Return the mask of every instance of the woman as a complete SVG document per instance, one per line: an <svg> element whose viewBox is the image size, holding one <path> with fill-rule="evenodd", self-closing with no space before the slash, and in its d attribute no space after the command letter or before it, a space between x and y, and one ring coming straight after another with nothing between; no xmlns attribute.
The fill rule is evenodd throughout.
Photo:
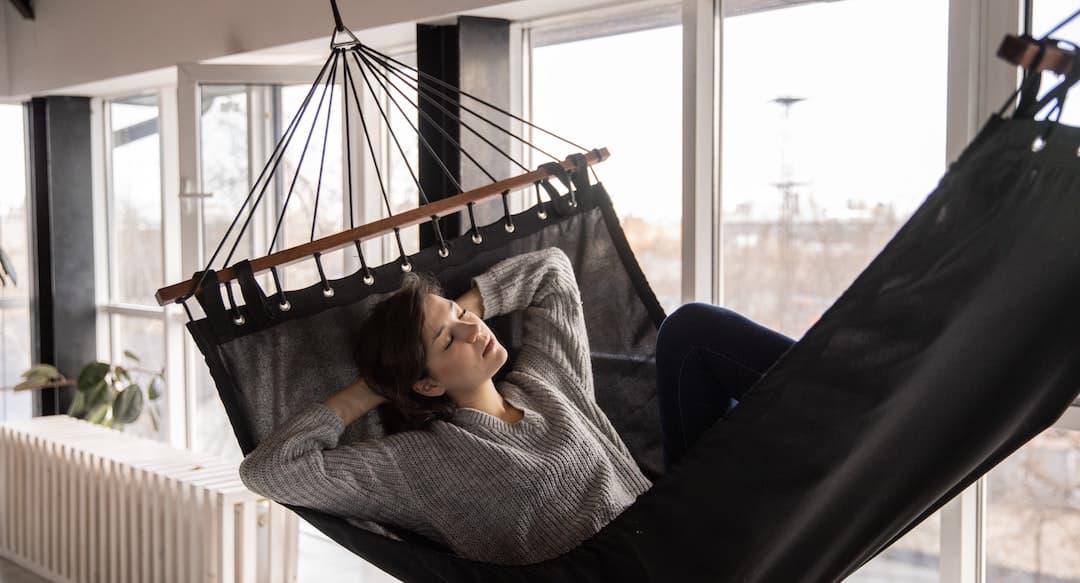
<svg viewBox="0 0 1080 583"><path fill-rule="evenodd" d="M595 402L586 331L579 292L570 261L560 249L550 248L506 259L471 281L476 286L455 301L440 296L431 284L415 277L372 310L360 333L359 361L362 379L296 415L268 436L241 464L240 475L249 489L272 499L344 516L393 524L442 543L463 557L500 564L527 564L558 556L591 536L651 487L612 425ZM344 427L384 403L392 404L415 429L360 443L339 444ZM523 310L523 346L505 380L496 385L491 377L506 362L507 352L482 319Z"/></svg>
<svg viewBox="0 0 1080 583"><path fill-rule="evenodd" d="M527 564L558 556L593 535L651 486L594 397L590 357L580 295L569 259L556 247L508 258L472 280L475 287L454 302L441 296L436 283L420 278L408 279L401 289L375 307L362 327L357 359L364 378L297 415L260 443L241 465L240 473L247 487L272 499L345 516L394 524L442 543L463 557L501 564ZM726 411L792 341L720 307L688 303L663 321L657 340L658 395L666 465L670 467L708 426ZM409 429L374 441L338 444L345 426L382 404L389 404ZM496 385L492 377L506 361L508 354L482 319L518 310L524 311L523 347L504 381Z"/></svg>

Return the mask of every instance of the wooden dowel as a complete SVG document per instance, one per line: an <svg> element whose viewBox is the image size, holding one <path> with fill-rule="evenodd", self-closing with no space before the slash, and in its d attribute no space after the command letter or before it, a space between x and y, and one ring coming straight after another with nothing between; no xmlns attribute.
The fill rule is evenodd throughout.
<svg viewBox="0 0 1080 583"><path fill-rule="evenodd" d="M1076 52L1063 48L1050 39L1042 43L1032 38L1025 38L1014 35L1006 35L998 49L997 56L1015 65L1029 70L1042 71L1052 71L1061 75L1068 74L1080 66L1080 56ZM1043 55L1038 59L1041 45L1043 49Z"/></svg>
<svg viewBox="0 0 1080 583"><path fill-rule="evenodd" d="M435 217L442 217L462 210L470 203L481 202L505 192L530 187L536 182L552 177L546 170L536 170L475 189L351 229L251 260L252 272L257 273L283 266L311 257L316 253L325 253L388 233L397 228L403 228L426 222ZM199 279L194 278L158 289L155 296L159 306L192 296ZM586 161L589 166L606 160L610 155L606 147L585 154ZM230 267L217 272L218 281L222 283L236 279L236 271ZM560 164L568 171L575 169L573 162L566 160Z"/></svg>

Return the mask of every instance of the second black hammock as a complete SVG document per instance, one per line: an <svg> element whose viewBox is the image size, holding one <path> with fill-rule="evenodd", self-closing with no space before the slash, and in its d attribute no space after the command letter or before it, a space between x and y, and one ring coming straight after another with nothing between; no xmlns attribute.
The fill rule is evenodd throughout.
<svg viewBox="0 0 1080 583"><path fill-rule="evenodd" d="M215 271L208 271L195 296L207 315L187 325L207 362L244 454L299 409L326 396L358 376L350 354L354 321L399 284L403 266L436 274L450 295L464 291L470 278L504 257L554 245L568 253L577 274L589 336L597 399L654 486L599 532L562 556L533 565L501 566L466 560L421 538L388 525L359 525L303 507L290 507L337 542L396 577L408 581L836 581L848 575L1054 421L1071 405L1080 387L1080 225L1080 129L1025 116L993 117L912 217L826 313L747 393L736 409L709 429L668 475L661 472L653 355L656 330L664 315L633 256L603 186L590 180L584 163L565 178L570 189L524 211L394 262L299 290L267 292L260 287L247 260L234 266L245 302L225 305ZM513 314L491 325L513 358L520 343ZM372 415L351 426L342 441L379 438L381 428ZM1063 106L1066 91L1052 91L1047 99Z"/></svg>

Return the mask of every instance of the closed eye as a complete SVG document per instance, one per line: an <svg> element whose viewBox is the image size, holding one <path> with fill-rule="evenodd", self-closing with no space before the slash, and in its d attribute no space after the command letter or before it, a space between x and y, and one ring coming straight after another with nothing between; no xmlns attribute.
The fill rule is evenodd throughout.
<svg viewBox="0 0 1080 583"><path fill-rule="evenodd" d="M454 340L453 335L450 335L450 339L443 350L448 350L452 344ZM459 320L464 318L464 317L469 311L463 308L458 317Z"/></svg>

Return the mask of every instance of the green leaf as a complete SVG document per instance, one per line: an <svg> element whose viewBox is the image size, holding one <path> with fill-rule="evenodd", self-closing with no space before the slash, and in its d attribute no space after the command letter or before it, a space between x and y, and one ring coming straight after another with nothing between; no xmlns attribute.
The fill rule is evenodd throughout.
<svg viewBox="0 0 1080 583"><path fill-rule="evenodd" d="M86 404L87 404L85 396L87 394L78 390L67 412L67 415L75 417L79 417L85 413L87 409Z"/></svg>
<svg viewBox="0 0 1080 583"><path fill-rule="evenodd" d="M143 403L143 396L141 388L138 385L130 384L124 390L120 391L112 406L113 417L114 423L125 424L134 422L138 418L142 411Z"/></svg>
<svg viewBox="0 0 1080 583"><path fill-rule="evenodd" d="M131 377L129 373L126 369L121 366L116 366L114 370L116 375L117 376L122 379L131 382Z"/></svg>
<svg viewBox="0 0 1080 583"><path fill-rule="evenodd" d="M109 403L105 403L96 406L90 410L85 419L93 423L102 424L105 419L110 409Z"/></svg>
<svg viewBox="0 0 1080 583"><path fill-rule="evenodd" d="M159 379L155 377L151 381L148 387L148 394L149 400L154 401L158 399L161 395L158 389Z"/></svg>
<svg viewBox="0 0 1080 583"><path fill-rule="evenodd" d="M109 371L110 367L107 363L95 362L85 366L80 373L77 382L77 386L81 389L93 387L104 380Z"/></svg>
<svg viewBox="0 0 1080 583"><path fill-rule="evenodd" d="M30 390L42 388L50 382L48 379L35 378L33 379L29 379L19 383L13 389L17 391L22 390Z"/></svg>
<svg viewBox="0 0 1080 583"><path fill-rule="evenodd" d="M107 394L108 384L104 379L92 386L85 389L85 391L81 386L78 392L83 392L87 395L85 396L87 408L92 408L98 404Z"/></svg>
<svg viewBox="0 0 1080 583"><path fill-rule="evenodd" d="M140 360L135 354L128 350L124 350L123 352L123 356L135 362L139 364Z"/></svg>
<svg viewBox="0 0 1080 583"><path fill-rule="evenodd" d="M46 364L37 364L22 373L22 378L29 380L39 378L50 380L62 377L62 375L56 367Z"/></svg>

